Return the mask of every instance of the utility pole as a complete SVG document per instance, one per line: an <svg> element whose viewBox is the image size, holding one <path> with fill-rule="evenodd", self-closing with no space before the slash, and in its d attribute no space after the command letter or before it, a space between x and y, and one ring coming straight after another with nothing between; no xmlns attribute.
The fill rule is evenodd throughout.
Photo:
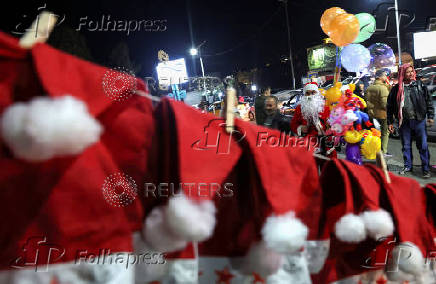
<svg viewBox="0 0 436 284"><path fill-rule="evenodd" d="M295 90L296 86L294 69L292 52L291 43L290 25L289 21L288 8L288 0L279 0L279 2L283 2L284 3L285 13L287 28L288 41L289 53L289 58L291 66L292 82L292 89Z"/></svg>
<svg viewBox="0 0 436 284"><path fill-rule="evenodd" d="M399 13L398 4L398 0L395 0L395 7L396 25L397 34L398 52L398 56L399 60L398 61L400 67L402 65L401 50L401 46L400 31L400 27L399 16L398 11Z"/></svg>

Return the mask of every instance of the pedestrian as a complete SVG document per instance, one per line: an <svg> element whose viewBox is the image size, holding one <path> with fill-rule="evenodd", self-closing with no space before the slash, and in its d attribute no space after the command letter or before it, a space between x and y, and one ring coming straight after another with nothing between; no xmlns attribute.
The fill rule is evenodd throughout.
<svg viewBox="0 0 436 284"><path fill-rule="evenodd" d="M389 132L387 118L387 100L389 95L389 91L390 87L386 84L387 78L387 74L382 69L376 72L375 82L367 88L365 96L365 100L367 104L367 108L368 114L371 119L375 119L379 122L380 126L381 136L381 147L382 151L386 157L391 157L392 155L388 153Z"/></svg>
<svg viewBox="0 0 436 284"><path fill-rule="evenodd" d="M259 125L263 125L266 115L264 112L265 110L265 99L270 96L271 96L271 88L268 86L261 90L261 94L256 97L255 102L255 109L256 123Z"/></svg>
<svg viewBox="0 0 436 284"><path fill-rule="evenodd" d="M356 87L354 93L356 95L363 99L364 97L365 91L365 87L364 82L360 81L358 83L357 81Z"/></svg>
<svg viewBox="0 0 436 284"><path fill-rule="evenodd" d="M401 176L413 170L412 139L412 133L415 134L417 148L419 152L422 164L422 172L424 178L431 178L429 162L430 156L427 141L427 132L426 125L430 126L433 125L434 111L430 95L426 86L420 80L416 80L416 73L412 65L408 64L404 64L400 68L398 76L398 84L392 88L388 98L387 109L387 119L390 133L394 131L393 123L395 117L399 122L399 129L402 147L404 162L404 167L400 172Z"/></svg>
<svg viewBox="0 0 436 284"><path fill-rule="evenodd" d="M330 114L330 108L326 105L324 96L320 94L317 83L311 82L305 85L303 89L304 96L301 98L300 103L296 108L291 123L291 130L300 137L314 137L316 141L320 141L317 151L319 153L327 156L331 158L336 158L337 154L334 147L334 137L330 136L326 136L326 134L328 127L327 121Z"/></svg>
<svg viewBox="0 0 436 284"><path fill-rule="evenodd" d="M290 131L290 119L284 115L279 112L278 107L278 101L277 97L273 96L268 96L265 100L265 104L264 111L265 116L263 126L265 126L272 129L276 129L280 131L281 132L289 133ZM256 116L257 118L257 114L256 112Z"/></svg>

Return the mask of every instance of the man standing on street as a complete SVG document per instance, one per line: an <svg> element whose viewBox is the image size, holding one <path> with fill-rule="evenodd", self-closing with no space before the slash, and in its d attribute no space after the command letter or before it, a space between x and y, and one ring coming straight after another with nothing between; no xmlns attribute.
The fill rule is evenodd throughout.
<svg viewBox="0 0 436 284"><path fill-rule="evenodd" d="M380 123L381 137L381 141L382 143L381 148L383 153L388 157L393 156L387 153L388 148L389 132L387 118L387 102L389 94L390 86L386 84L387 76L385 72L381 70L376 72L376 79L373 85L369 86L366 91L365 100L367 104L368 113L371 118L375 118Z"/></svg>
<svg viewBox="0 0 436 284"><path fill-rule="evenodd" d="M264 113L265 107L265 99L270 96L271 96L271 89L270 87L266 87L261 90L261 95L257 96L255 100L255 109L256 123L259 125L263 125L265 120L266 114Z"/></svg>
<svg viewBox="0 0 436 284"><path fill-rule="evenodd" d="M264 120L263 126L273 129L276 129L287 134L289 134L290 130L290 119L280 113L278 109L278 101L277 97L273 96L268 96L265 100L265 105L264 112L266 116Z"/></svg>
<svg viewBox="0 0 436 284"><path fill-rule="evenodd" d="M388 98L387 109L387 117L390 133L394 130L393 126L394 116L399 122L400 135L404 160L404 167L400 174L404 174L412 171L413 167L412 144L412 133L415 133L416 145L419 151L422 163L423 178L430 178L429 151L427 141L427 137L426 120L428 126L433 125L434 111L430 95L426 86L420 80L416 80L416 74L414 68L410 64L406 64L400 67L398 78L398 84L392 88Z"/></svg>

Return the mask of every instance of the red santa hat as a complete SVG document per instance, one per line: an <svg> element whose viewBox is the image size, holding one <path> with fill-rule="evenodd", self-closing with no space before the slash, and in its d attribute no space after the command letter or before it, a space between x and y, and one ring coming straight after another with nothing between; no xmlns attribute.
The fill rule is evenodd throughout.
<svg viewBox="0 0 436 284"><path fill-rule="evenodd" d="M393 222L389 213L382 208L380 198L381 187L368 170L349 162L340 160L333 160L326 164L321 177L321 181L323 188L324 200L326 211L325 218L328 225L325 229L324 233L324 237L328 237L334 226L334 231L337 238L341 241L351 243L358 243L364 241L368 236L375 240L392 235L394 228ZM337 194L339 190L342 194Z"/></svg>
<svg viewBox="0 0 436 284"><path fill-rule="evenodd" d="M428 283L422 280L426 273L425 260L428 253L434 251L436 247L434 241L436 236L434 227L433 218L428 215L432 211L428 211L431 207L428 206L429 191L422 189L417 181L409 178L400 177L390 174L391 183L387 185L383 171L372 166L370 168L374 177L378 178L378 182L383 185L386 191L387 198L390 204L396 226L396 235L398 244L393 250L387 265L387 275L389 280L395 280L410 281L415 280L419 283Z"/></svg>
<svg viewBox="0 0 436 284"><path fill-rule="evenodd" d="M316 91L318 94L319 90L319 87L317 83L315 82L310 82L306 84L305 85L303 89L303 91L304 95L307 91Z"/></svg>

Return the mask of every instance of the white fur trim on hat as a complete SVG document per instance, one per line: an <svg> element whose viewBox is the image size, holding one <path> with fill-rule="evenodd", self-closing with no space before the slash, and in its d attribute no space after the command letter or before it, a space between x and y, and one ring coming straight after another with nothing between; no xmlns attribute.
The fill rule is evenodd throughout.
<svg viewBox="0 0 436 284"><path fill-rule="evenodd" d="M268 247L280 253L292 253L297 251L301 249L304 245L308 235L308 228L296 217L294 212L290 212L280 216L271 216L267 218L264 225L262 229L262 233L263 239Z"/></svg>
<svg viewBox="0 0 436 284"><path fill-rule="evenodd" d="M181 250L186 247L187 241L179 238L173 235L168 228L168 223L165 219L164 208L162 205L153 209L146 219L144 224L143 231L142 229L145 242L153 249L157 251L166 252L172 252Z"/></svg>
<svg viewBox="0 0 436 284"><path fill-rule="evenodd" d="M189 241L203 241L211 237L215 228L216 220L215 216L216 210L214 203L210 200L202 201L194 201L182 194L178 196L170 198L168 204L165 208L165 217L168 222L168 227L174 235L179 236L183 239Z"/></svg>
<svg viewBox="0 0 436 284"><path fill-rule="evenodd" d="M16 103L6 109L1 118L1 134L4 141L17 157L30 161L41 161L65 155L75 155L81 153L85 149L98 141L103 130L103 128L100 124L88 111L85 103L71 96L57 97L59 98L38 97L27 103Z"/></svg>
<svg viewBox="0 0 436 284"><path fill-rule="evenodd" d="M267 247L266 242L262 241L252 245L249 250L247 254L244 258L240 271L244 274L249 275L256 273L263 278L276 273L280 269L282 265L284 260L284 256Z"/></svg>
<svg viewBox="0 0 436 284"><path fill-rule="evenodd" d="M365 226L369 236L375 240L378 240L384 237L387 237L393 234L394 228L393 220L389 213L384 210L380 209L376 211L366 211L361 214L361 216L365 224Z"/></svg>
<svg viewBox="0 0 436 284"><path fill-rule="evenodd" d="M361 217L351 213L350 213L342 217L335 225L335 233L338 239L344 242L354 243L358 243L366 239L366 234L364 221Z"/></svg>
<svg viewBox="0 0 436 284"><path fill-rule="evenodd" d="M315 83L309 83L304 86L303 91L304 95L307 91L314 91L318 92L319 90L318 85Z"/></svg>
<svg viewBox="0 0 436 284"><path fill-rule="evenodd" d="M415 279L415 277L420 277L424 273L425 265L425 260L420 249L417 246L410 242L404 242L395 247L392 251L392 254L388 262L386 269L387 275L389 280L393 280L410 281Z"/></svg>

